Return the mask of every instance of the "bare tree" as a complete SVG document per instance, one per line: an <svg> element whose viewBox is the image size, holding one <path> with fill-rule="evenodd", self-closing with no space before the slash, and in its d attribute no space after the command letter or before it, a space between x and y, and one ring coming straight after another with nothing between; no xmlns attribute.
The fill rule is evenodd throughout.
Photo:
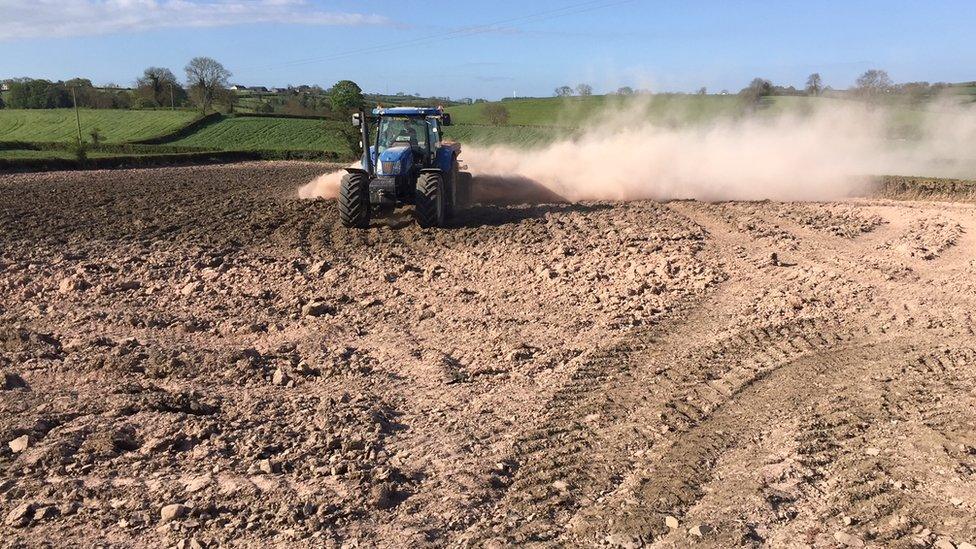
<svg viewBox="0 0 976 549"><path fill-rule="evenodd" d="M180 87L174 74L168 68L156 67L149 67L144 71L143 75L136 80L137 95L142 98L151 102L155 106L159 106L168 105L171 101L171 96L175 96L174 89Z"/></svg>
<svg viewBox="0 0 976 549"><path fill-rule="evenodd" d="M573 95L573 90L571 87L563 85L555 89L554 94L557 97L567 97Z"/></svg>
<svg viewBox="0 0 976 549"><path fill-rule="evenodd" d="M209 57L195 57L186 65L185 69L190 95L193 100L201 109L202 114L206 114L216 100L226 88L231 74L222 64Z"/></svg>
<svg viewBox="0 0 976 549"><path fill-rule="evenodd" d="M697 92L697 94L702 96L707 95L707 87L702 86Z"/></svg>
<svg viewBox="0 0 976 549"><path fill-rule="evenodd" d="M865 72L855 81L855 89L860 95L867 96L876 96L888 92L892 89L893 85L892 81L886 71L874 69Z"/></svg>
<svg viewBox="0 0 976 549"><path fill-rule="evenodd" d="M747 104L755 106L759 104L763 97L772 95L773 85L769 80L761 78L754 78L747 87L743 89L739 92L741 97L745 100Z"/></svg>
<svg viewBox="0 0 976 549"><path fill-rule="evenodd" d="M822 79L820 73L812 73L808 78L806 84L806 94L813 96L818 96L822 93L823 89Z"/></svg>
<svg viewBox="0 0 976 549"><path fill-rule="evenodd" d="M587 96L591 96L593 93L593 88L589 85L584 83L580 83L582 84L577 85L576 90L577 94L584 97Z"/></svg>

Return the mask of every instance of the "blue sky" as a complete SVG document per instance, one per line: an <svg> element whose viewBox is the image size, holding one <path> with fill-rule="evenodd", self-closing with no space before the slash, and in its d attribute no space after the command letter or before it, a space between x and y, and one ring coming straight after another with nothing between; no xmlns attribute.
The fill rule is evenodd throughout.
<svg viewBox="0 0 976 549"><path fill-rule="evenodd" d="M214 56L235 74L231 81L248 85L331 84L340 79L355 79L366 91L495 98L512 95L548 96L557 85L588 82L600 93L625 85L661 91L738 90L756 75L800 87L811 72L820 72L828 85L845 88L865 69L885 68L895 81L976 81L976 3L972 1L757 1L557 0L479 2L419 0L374 1L261 0L0 0L0 78L26 76L56 79L84 76L100 83L130 84L147 65L167 66L182 78L182 68L193 55Z"/></svg>

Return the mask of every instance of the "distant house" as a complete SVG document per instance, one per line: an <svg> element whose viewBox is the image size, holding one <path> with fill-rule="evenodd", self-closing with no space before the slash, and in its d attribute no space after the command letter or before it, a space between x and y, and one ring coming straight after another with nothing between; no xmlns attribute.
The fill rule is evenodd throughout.
<svg viewBox="0 0 976 549"><path fill-rule="evenodd" d="M0 91L9 91L10 88L8 83L4 82L5 83L0 83Z"/></svg>
<svg viewBox="0 0 976 549"><path fill-rule="evenodd" d="M249 91L266 93L269 91L267 87L261 86L252 86L247 88Z"/></svg>
<svg viewBox="0 0 976 549"><path fill-rule="evenodd" d="M276 87L271 90L275 93L283 94L284 93L288 93L290 90L287 88Z"/></svg>
<svg viewBox="0 0 976 549"><path fill-rule="evenodd" d="M246 91L248 87L241 85L237 84L233 84L228 88L232 91Z"/></svg>

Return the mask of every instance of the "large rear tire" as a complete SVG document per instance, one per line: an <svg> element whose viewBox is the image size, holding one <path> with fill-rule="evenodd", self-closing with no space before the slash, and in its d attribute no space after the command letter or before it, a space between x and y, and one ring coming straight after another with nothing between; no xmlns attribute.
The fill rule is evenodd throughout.
<svg viewBox="0 0 976 549"><path fill-rule="evenodd" d="M455 206L456 210L461 210L470 207L472 203L472 174L468 172L458 172L454 190L455 194Z"/></svg>
<svg viewBox="0 0 976 549"><path fill-rule="evenodd" d="M341 223L346 227L355 228L365 228L369 226L370 212L369 187L369 178L365 174L357 173L349 173L342 177L339 195L339 210Z"/></svg>
<svg viewBox="0 0 976 549"><path fill-rule="evenodd" d="M459 164L456 158L452 161L452 168L450 174L444 174L445 200L445 219L453 219L457 212L461 207L457 200L458 196L457 192L458 184Z"/></svg>
<svg viewBox="0 0 976 549"><path fill-rule="evenodd" d="M444 179L440 173L434 172L427 172L420 175L416 186L415 209L417 221L420 226L426 228L444 226L447 212Z"/></svg>

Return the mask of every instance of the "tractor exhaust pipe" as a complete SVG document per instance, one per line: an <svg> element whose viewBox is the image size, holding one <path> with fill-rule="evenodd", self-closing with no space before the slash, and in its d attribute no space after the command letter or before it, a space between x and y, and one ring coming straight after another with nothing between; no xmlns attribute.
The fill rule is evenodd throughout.
<svg viewBox="0 0 976 549"><path fill-rule="evenodd" d="M354 117L360 128L363 150L363 159L362 163L364 168L372 179L375 174L373 160L370 151L370 141L369 134L368 119L364 110L360 109L358 115Z"/></svg>

